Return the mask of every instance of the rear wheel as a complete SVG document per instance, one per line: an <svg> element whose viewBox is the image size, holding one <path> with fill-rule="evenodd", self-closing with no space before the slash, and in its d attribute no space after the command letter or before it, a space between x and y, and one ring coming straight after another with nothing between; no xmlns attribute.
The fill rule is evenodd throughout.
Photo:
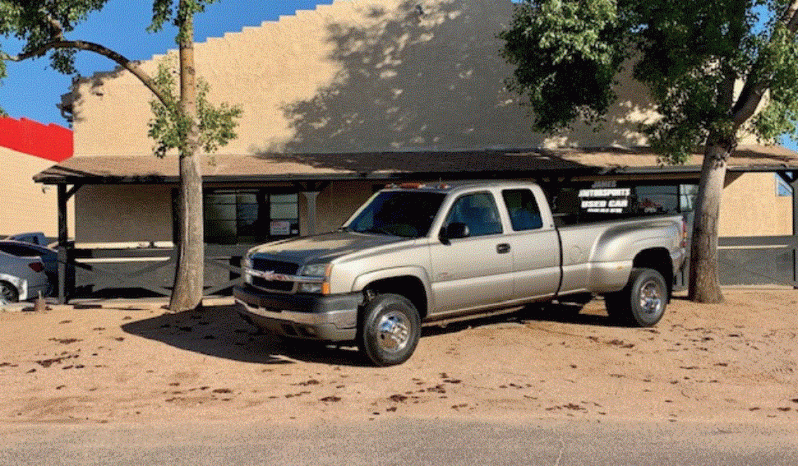
<svg viewBox="0 0 798 466"><path fill-rule="evenodd" d="M645 327L656 325L663 317L668 299L668 287L663 277L657 270L641 268L632 270L628 284L622 291L605 295L605 303L609 316L621 324Z"/></svg>
<svg viewBox="0 0 798 466"><path fill-rule="evenodd" d="M19 296L18 292L14 286L9 283L4 281L0 281L0 304L6 304L18 302Z"/></svg>
<svg viewBox="0 0 798 466"><path fill-rule="evenodd" d="M420 317L414 305L407 299L400 295L392 294L380 294L366 304L362 317L361 327L358 336L358 346L373 364L380 366L386 366L400 364L408 360L414 351L420 338Z"/></svg>

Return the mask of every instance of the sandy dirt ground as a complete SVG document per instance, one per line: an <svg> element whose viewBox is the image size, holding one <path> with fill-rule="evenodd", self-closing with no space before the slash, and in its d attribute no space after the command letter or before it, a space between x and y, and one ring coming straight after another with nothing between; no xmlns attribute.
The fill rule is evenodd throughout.
<svg viewBox="0 0 798 466"><path fill-rule="evenodd" d="M238 317L230 300L210 302L202 312L169 314L156 302L107 302L56 306L42 312L0 312L0 423L80 423L220 421L373 420L393 417L525 420L547 418L617 419L794 424L798 421L798 291L782 289L726 289L724 305L695 305L677 296L657 328L644 329L610 326L600 300L593 301L577 316L561 308L539 309L441 327L426 327L416 353L405 365L387 368L370 367L353 348L326 348L299 342L287 342L259 333Z"/></svg>

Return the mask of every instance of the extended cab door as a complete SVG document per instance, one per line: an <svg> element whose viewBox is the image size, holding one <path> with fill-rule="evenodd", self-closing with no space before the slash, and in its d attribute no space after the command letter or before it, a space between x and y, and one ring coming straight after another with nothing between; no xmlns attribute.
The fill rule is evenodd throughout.
<svg viewBox="0 0 798 466"><path fill-rule="evenodd" d="M507 232L505 240L511 247L513 261L514 279L513 299L539 298L552 296L559 290L561 267L560 242L546 203L544 211L539 205L546 202L541 190L537 186L529 188L514 188L502 190L502 196L511 225L512 231Z"/></svg>
<svg viewBox="0 0 798 466"><path fill-rule="evenodd" d="M466 224L469 234L463 238L451 239L444 242L433 240L430 248L432 277L432 291L435 302L436 314L485 306L510 299L513 284L512 269L513 264L511 250L505 237L500 214L493 194L487 190L462 195L455 200L445 218L443 229L454 223Z"/></svg>

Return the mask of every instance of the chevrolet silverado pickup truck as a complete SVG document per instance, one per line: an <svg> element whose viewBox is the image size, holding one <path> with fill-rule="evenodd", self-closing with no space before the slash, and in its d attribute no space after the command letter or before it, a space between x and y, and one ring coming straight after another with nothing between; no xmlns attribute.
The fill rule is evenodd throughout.
<svg viewBox="0 0 798 466"><path fill-rule="evenodd" d="M646 217L558 227L541 187L529 182L474 182L451 184L401 184L376 192L338 231L268 243L251 249L243 259L244 284L233 289L239 313L248 321L267 332L287 337L341 343L353 341L374 365L395 365L408 360L419 342L422 324L486 314L541 301L561 301L571 297L603 295L610 318L632 326L654 326L662 317L671 294L673 279L685 260L685 227L681 216Z"/></svg>

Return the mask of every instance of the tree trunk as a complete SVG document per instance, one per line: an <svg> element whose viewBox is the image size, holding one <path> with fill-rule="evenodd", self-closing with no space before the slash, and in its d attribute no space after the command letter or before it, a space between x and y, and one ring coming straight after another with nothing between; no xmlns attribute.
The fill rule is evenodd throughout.
<svg viewBox="0 0 798 466"><path fill-rule="evenodd" d="M707 303L715 303L724 302L719 282L717 257L718 239L718 225L720 206L728 160L734 147L733 143L721 144L709 144L705 151L695 213L691 244L689 287L689 299L694 302Z"/></svg>
<svg viewBox="0 0 798 466"><path fill-rule="evenodd" d="M176 269L174 286L169 307L172 312L176 312L197 309L201 304L204 286L204 243L202 181L199 148L199 134L196 99L196 75L194 61L193 38L193 19L191 15L186 15L185 24L180 25L181 32L179 44L180 88L180 103L183 116L190 121L186 144L181 148L179 156L180 182L178 198L178 260ZM183 9L185 0L181 0L179 8Z"/></svg>

